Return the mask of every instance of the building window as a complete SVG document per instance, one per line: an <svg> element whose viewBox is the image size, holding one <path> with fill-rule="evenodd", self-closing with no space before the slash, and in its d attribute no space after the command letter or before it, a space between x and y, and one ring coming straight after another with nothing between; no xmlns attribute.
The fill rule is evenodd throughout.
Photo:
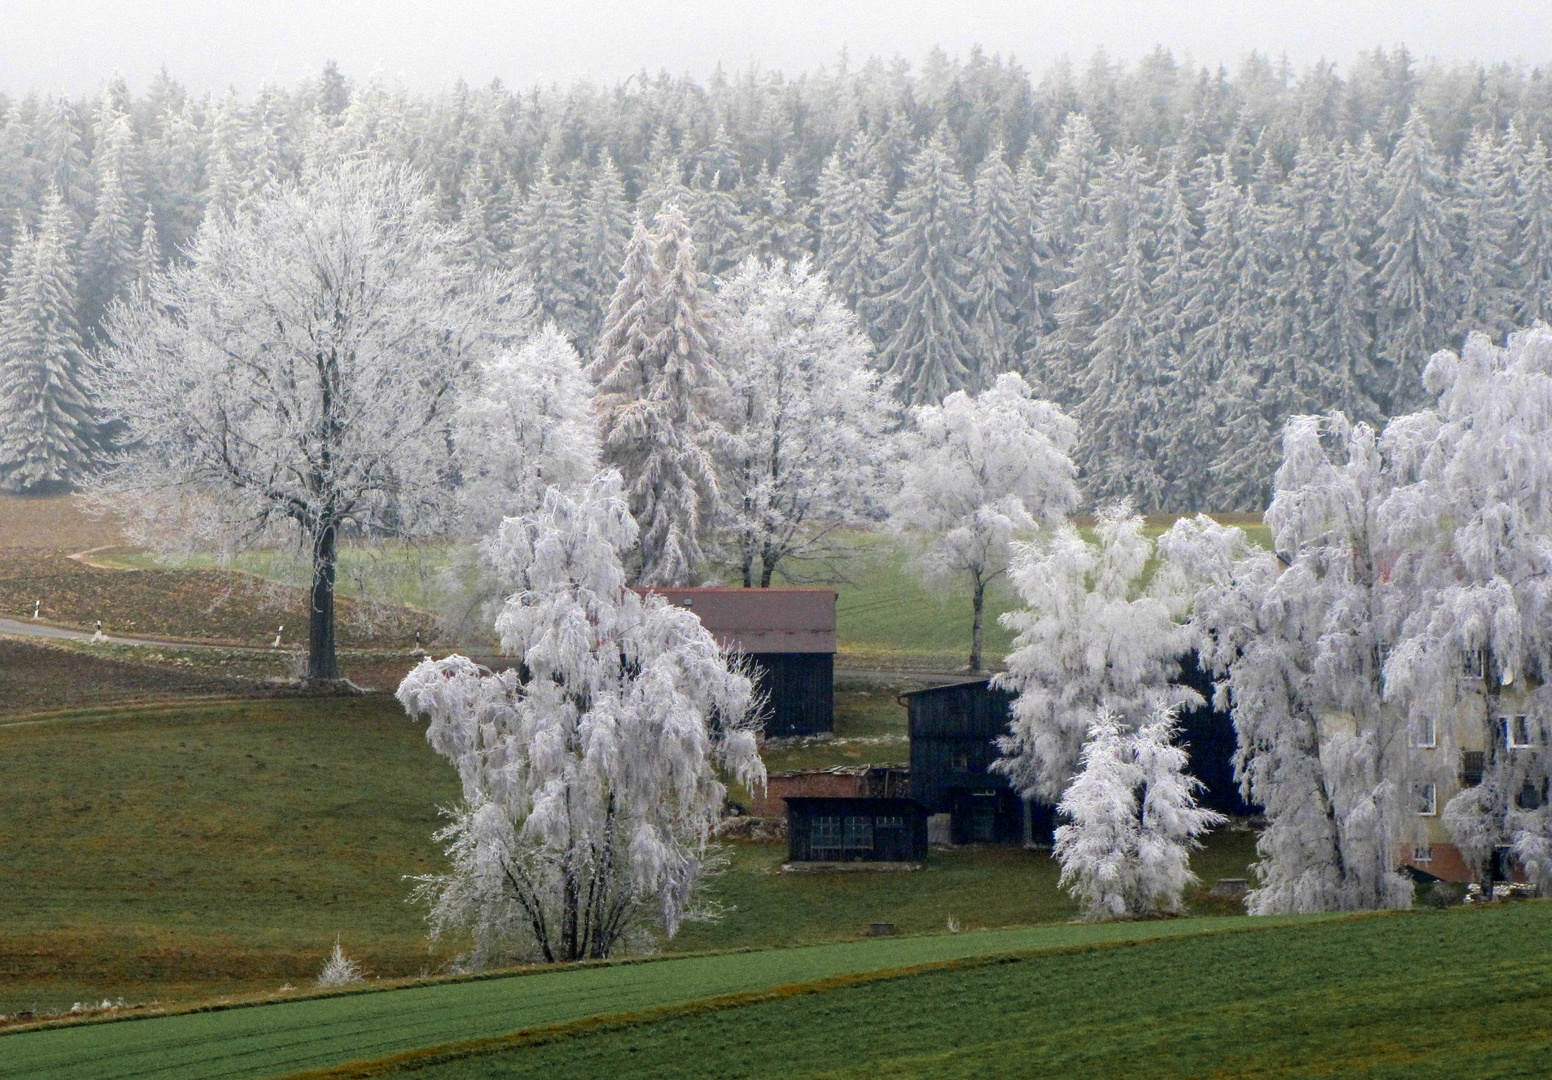
<svg viewBox="0 0 1552 1080"><path fill-rule="evenodd" d="M849 816L845 818L842 848L849 851L868 850L873 849L873 819L867 816Z"/></svg>
<svg viewBox="0 0 1552 1080"><path fill-rule="evenodd" d="M904 828L905 824L903 816L880 816L875 819L875 829L887 829Z"/></svg>
<svg viewBox="0 0 1552 1080"><path fill-rule="evenodd" d="M1417 784L1415 790L1418 813L1424 816L1433 816L1437 814L1436 784L1430 782Z"/></svg>
<svg viewBox="0 0 1552 1080"><path fill-rule="evenodd" d="M1498 716L1500 742L1509 749L1526 748L1532 746L1531 729L1528 717L1524 715Z"/></svg>
<svg viewBox="0 0 1552 1080"><path fill-rule="evenodd" d="M1419 844L1413 846L1413 862L1420 863L1432 862L1431 845L1427 844Z"/></svg>
<svg viewBox="0 0 1552 1080"><path fill-rule="evenodd" d="M1468 680L1482 681L1485 676L1486 649L1476 649L1468 651L1465 655L1463 663L1463 674Z"/></svg>
<svg viewBox="0 0 1552 1080"><path fill-rule="evenodd" d="M837 849L841 846L842 830L842 819L837 816L816 816L812 822L810 835L812 847L816 849Z"/></svg>
<svg viewBox="0 0 1552 1080"><path fill-rule="evenodd" d="M1419 748L1436 748L1436 728L1435 721L1430 715L1413 719L1413 746Z"/></svg>

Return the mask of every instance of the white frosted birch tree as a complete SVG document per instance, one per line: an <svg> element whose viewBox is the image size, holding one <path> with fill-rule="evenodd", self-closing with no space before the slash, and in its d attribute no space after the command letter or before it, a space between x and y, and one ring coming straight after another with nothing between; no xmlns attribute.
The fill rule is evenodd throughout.
<svg viewBox="0 0 1552 1080"><path fill-rule="evenodd" d="M730 389L729 438L722 454L723 534L747 586L769 587L778 565L835 554L830 540L837 528L863 520L880 505L891 443L886 433L895 412L880 375L867 364L872 351L854 316L832 295L823 276L811 270L807 262L769 267L749 259L726 284L719 297L725 315L721 364Z"/></svg>
<svg viewBox="0 0 1552 1080"><path fill-rule="evenodd" d="M471 274L459 267L460 237L445 226L421 184L407 172L368 160L312 176L305 185L278 184L231 214L211 214L183 261L152 280L149 292L114 310L99 394L105 417L122 425L122 454L95 489L126 516L135 535L158 546L196 538L240 547L288 524L300 533L311 570L308 682L337 681L334 581L341 533L405 536L444 529L453 485L450 432L460 384L472 366L514 343L529 323L529 295L510 278Z"/></svg>
<svg viewBox="0 0 1552 1080"><path fill-rule="evenodd" d="M510 959L559 961L606 957L654 932L671 937L695 909L696 889L706 868L711 830L720 817L727 776L756 789L765 781L751 715L751 681L735 669L693 613L629 589L622 561L637 540L619 475L610 470L574 493L550 488L536 513L504 522L498 542L519 583L495 624L505 650L520 666L494 674L459 656L421 663L402 683L397 694L409 713L428 719L427 740L459 771L464 801L439 835L453 866L446 874L422 878L417 895L430 903L433 935L468 931L474 939L471 968Z"/></svg>
<svg viewBox="0 0 1552 1080"><path fill-rule="evenodd" d="M1006 372L975 398L960 390L949 395L941 405L919 406L914 412L915 428L904 436L901 449L901 488L891 511L895 528L926 536L926 545L916 562L929 577L944 582L969 578L972 602L972 638L968 669L982 670L985 596L989 585L1007 572L1012 543L1018 533L1061 522L1077 503L1075 470L1069 456L1077 435L1075 423L1051 403L1035 398L1022 377Z"/></svg>

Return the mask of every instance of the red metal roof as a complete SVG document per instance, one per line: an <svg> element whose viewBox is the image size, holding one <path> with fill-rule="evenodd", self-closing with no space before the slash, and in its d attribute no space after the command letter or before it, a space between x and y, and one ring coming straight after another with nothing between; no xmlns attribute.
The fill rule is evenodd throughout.
<svg viewBox="0 0 1552 1080"><path fill-rule="evenodd" d="M658 587L636 591L661 595L675 605L692 609L723 647L747 653L834 653L836 649L836 593L830 589L750 588L707 587L697 588L676 588Z"/></svg>

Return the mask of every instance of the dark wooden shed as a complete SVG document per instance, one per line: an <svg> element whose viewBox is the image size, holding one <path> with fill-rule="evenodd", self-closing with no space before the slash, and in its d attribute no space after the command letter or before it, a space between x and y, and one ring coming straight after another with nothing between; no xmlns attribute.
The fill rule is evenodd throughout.
<svg viewBox="0 0 1552 1080"><path fill-rule="evenodd" d="M1054 825L1054 809L1046 804L1020 799L1006 777L989 769L1000 754L995 740L1008 731L1012 693L991 686L989 679L981 679L908 692L899 698L908 711L911 761L911 793L932 814L950 814L950 835L954 843L1049 843Z"/></svg>
<svg viewBox="0 0 1552 1080"><path fill-rule="evenodd" d="M747 655L756 667L759 685L767 700L767 736L811 735L834 730L834 656L836 648L836 592L824 589L665 588L648 589L693 612L724 648Z"/></svg>
<svg viewBox="0 0 1552 1080"><path fill-rule="evenodd" d="M919 862L927 856L927 809L913 799L889 797L792 797L786 799L789 842L789 862Z"/></svg>

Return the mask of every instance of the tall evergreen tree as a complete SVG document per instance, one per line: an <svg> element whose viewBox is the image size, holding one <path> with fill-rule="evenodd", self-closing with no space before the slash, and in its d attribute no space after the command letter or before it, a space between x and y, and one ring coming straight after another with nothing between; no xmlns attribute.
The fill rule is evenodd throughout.
<svg viewBox="0 0 1552 1080"><path fill-rule="evenodd" d="M1552 320L1552 166L1545 143L1538 137L1527 152L1518 185L1519 254L1516 265L1519 294L1517 298L1517 318L1523 324Z"/></svg>
<svg viewBox="0 0 1552 1080"><path fill-rule="evenodd" d="M584 287L583 333L579 335L578 346L585 354L599 334L609 296L613 294L618 281L631 231L629 208L623 179L612 157L606 154L589 177L586 197L581 209L580 262Z"/></svg>
<svg viewBox="0 0 1552 1080"><path fill-rule="evenodd" d="M1329 191L1324 230L1318 238L1324 269L1316 295L1316 311L1312 337L1318 342L1328 378L1333 384L1347 387L1343 413L1364 421L1377 419L1381 412L1375 396L1382 391L1374 357L1376 319L1372 257L1377 227L1377 183L1380 166L1370 141L1355 146L1348 142L1330 163Z"/></svg>
<svg viewBox="0 0 1552 1080"><path fill-rule="evenodd" d="M1452 256L1446 220L1444 176L1421 110L1412 112L1385 170L1381 185L1383 211L1379 219L1377 286L1379 349L1384 387L1379 399L1384 410L1394 415L1420 403L1424 395L1421 373L1430 354L1445 345L1455 324L1457 306L1451 303L1448 271Z"/></svg>
<svg viewBox="0 0 1552 1080"><path fill-rule="evenodd" d="M713 352L710 301L697 270L688 221L678 207L670 205L659 214L652 232L638 219L590 373L598 388L604 459L624 476L632 514L641 530L631 569L633 578L642 585L682 585L696 582L703 559L701 536L711 526L719 495L711 446L716 440L716 398L722 383Z"/></svg>
<svg viewBox="0 0 1552 1080"><path fill-rule="evenodd" d="M14 248L5 297L0 303L0 485L17 492L60 490L80 479L92 460L96 429L83 387L88 365L75 316L76 278L72 255L75 225L59 188L52 188L36 238L22 238Z"/></svg>
<svg viewBox="0 0 1552 1080"><path fill-rule="evenodd" d="M866 317L880 277L879 256L886 222L879 181L864 172L862 161L868 147L858 138L847 154L834 154L828 160L819 178L819 261L837 295L854 311Z"/></svg>
<svg viewBox="0 0 1552 1080"><path fill-rule="evenodd" d="M962 248L968 234L969 198L957 169L946 130L940 130L922 149L908 169L906 182L891 213L890 232L882 256L881 303L888 328L880 359L908 404L935 404L954 391L975 385L979 369L976 338L964 315L969 299L970 266Z"/></svg>
<svg viewBox="0 0 1552 1080"><path fill-rule="evenodd" d="M1461 339L1473 331L1484 332L1496 340L1502 340L1513 324L1515 312L1515 268L1511 249L1516 221L1514 174L1517 170L1516 143L1511 137L1500 141L1487 132L1473 133L1460 164L1453 201L1458 254L1450 263L1459 282L1456 291L1460 308L1451 337Z"/></svg>
<svg viewBox="0 0 1552 1080"><path fill-rule="evenodd" d="M518 214L514 239L514 253L532 277L537 299L544 317L554 321L570 339L576 336L582 325L581 301L583 270L579 241L576 205L569 187L554 175L546 162L541 168Z"/></svg>
<svg viewBox="0 0 1552 1080"><path fill-rule="evenodd" d="M984 381L1002 371L1015 369L1021 361L1023 293L1032 287L1033 252L1027 221L1019 202L1015 176L1004 159L1002 144L996 144L978 169L973 188L973 216L967 252L971 265L971 326L975 333L982 366L981 377Z"/></svg>

